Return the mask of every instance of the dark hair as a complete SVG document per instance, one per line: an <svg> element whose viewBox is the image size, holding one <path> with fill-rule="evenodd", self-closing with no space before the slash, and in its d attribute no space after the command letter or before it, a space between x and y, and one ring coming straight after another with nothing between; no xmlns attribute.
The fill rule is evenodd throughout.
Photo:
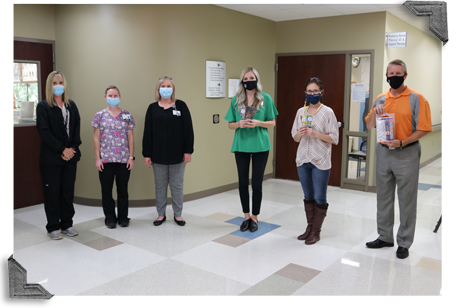
<svg viewBox="0 0 457 308"><path fill-rule="evenodd" d="M311 77L307 82L305 86L305 92L308 86L308 85L313 84L313 83L317 85L321 91L325 89L324 88L322 81L319 78L315 77ZM305 98L305 100L305 105L307 102ZM322 102L322 99L321 100Z"/></svg>
<svg viewBox="0 0 457 308"><path fill-rule="evenodd" d="M311 77L313 78L310 78L307 82L305 86L305 91L306 89L307 88L309 84L315 83L319 87L321 91L325 89L324 88L322 81L319 78L315 77Z"/></svg>

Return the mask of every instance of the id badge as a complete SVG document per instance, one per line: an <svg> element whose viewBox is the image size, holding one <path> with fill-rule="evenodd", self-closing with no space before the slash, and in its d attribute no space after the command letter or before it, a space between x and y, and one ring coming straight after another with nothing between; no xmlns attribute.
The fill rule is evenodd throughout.
<svg viewBox="0 0 457 308"><path fill-rule="evenodd" d="M179 110L173 110L173 115L177 116L181 116L181 114Z"/></svg>
<svg viewBox="0 0 457 308"><path fill-rule="evenodd" d="M123 121L128 122L130 122L131 118L129 114L124 114L122 115Z"/></svg>

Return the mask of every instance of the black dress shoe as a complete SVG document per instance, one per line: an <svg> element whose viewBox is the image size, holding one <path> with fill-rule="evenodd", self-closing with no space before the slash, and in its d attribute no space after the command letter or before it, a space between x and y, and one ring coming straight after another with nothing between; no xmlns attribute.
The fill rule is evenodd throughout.
<svg viewBox="0 0 457 308"><path fill-rule="evenodd" d="M240 229L243 233L244 232L248 230L250 225L251 219L246 219L248 220L244 220L240 227Z"/></svg>
<svg viewBox="0 0 457 308"><path fill-rule="evenodd" d="M254 232L258 230L258 223L251 219L251 220L249 228L250 232Z"/></svg>
<svg viewBox="0 0 457 308"><path fill-rule="evenodd" d="M371 242L367 242L366 245L369 248L378 248L389 247L393 247L394 245L393 243L389 243L381 240L379 239L377 239Z"/></svg>
<svg viewBox="0 0 457 308"><path fill-rule="evenodd" d="M161 220L156 220L152 223L156 226L160 226L166 219L166 216L163 216L165 217Z"/></svg>
<svg viewBox="0 0 457 308"><path fill-rule="evenodd" d="M399 246L397 250L396 255L399 259L404 259L408 257L409 256L409 252L407 248L401 247Z"/></svg>
<svg viewBox="0 0 457 308"><path fill-rule="evenodd" d="M174 218L174 220L179 226L183 226L187 223L183 220L176 220L175 216Z"/></svg>

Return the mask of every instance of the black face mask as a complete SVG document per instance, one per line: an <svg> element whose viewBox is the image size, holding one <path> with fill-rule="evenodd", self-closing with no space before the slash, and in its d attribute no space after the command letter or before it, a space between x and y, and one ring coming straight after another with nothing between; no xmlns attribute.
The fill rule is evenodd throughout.
<svg viewBox="0 0 457 308"><path fill-rule="evenodd" d="M257 88L257 80L252 80L254 81L242 81L242 83L243 87L247 90L252 90Z"/></svg>
<svg viewBox="0 0 457 308"><path fill-rule="evenodd" d="M387 77L387 81L393 89L397 89L402 85L404 81L404 77L405 75L401 76L395 76Z"/></svg>

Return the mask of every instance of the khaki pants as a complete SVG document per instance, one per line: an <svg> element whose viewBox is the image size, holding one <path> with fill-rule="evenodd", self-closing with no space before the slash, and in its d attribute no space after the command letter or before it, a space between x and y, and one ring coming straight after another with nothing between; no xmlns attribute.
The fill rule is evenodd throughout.
<svg viewBox="0 0 457 308"><path fill-rule="evenodd" d="M377 198L377 222L379 239L390 243L394 243L393 229L394 223L394 218L395 188L397 187L398 200L399 204L400 224L397 234L397 245L409 249L413 242L416 222L417 204L417 196L419 173L421 150L421 145L417 143L401 150L391 150L378 143L376 146L376 154L377 160L376 164Z"/></svg>

